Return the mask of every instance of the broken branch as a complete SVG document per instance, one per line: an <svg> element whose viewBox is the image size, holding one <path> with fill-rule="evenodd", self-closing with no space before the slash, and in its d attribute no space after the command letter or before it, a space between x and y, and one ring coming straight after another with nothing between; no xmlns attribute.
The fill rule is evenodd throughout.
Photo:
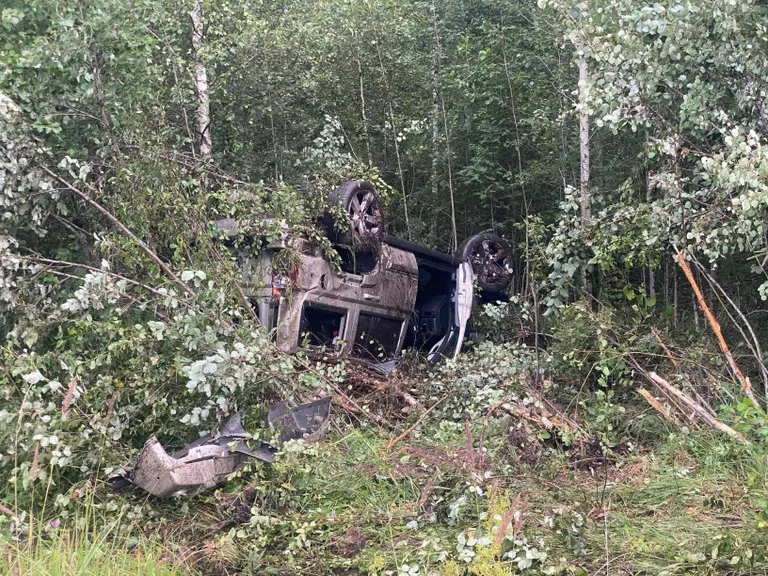
<svg viewBox="0 0 768 576"><path fill-rule="evenodd" d="M652 326L651 331L657 342L662 348L676 369L678 366L677 361L676 361L668 347L664 343L661 339L656 330Z"/></svg>
<svg viewBox="0 0 768 576"><path fill-rule="evenodd" d="M666 408L647 390L642 387L638 388L638 392L648 403L652 407L661 415L664 420L671 423L674 422L673 420L667 412Z"/></svg>
<svg viewBox="0 0 768 576"><path fill-rule="evenodd" d="M94 200L87 194L83 192L45 166L40 166L43 170L62 184L69 190L74 193L98 211L103 215L135 243L160 269L170 280L191 296L195 295L192 289L183 282L181 280L156 253L129 229L115 216L100 204Z"/></svg>
<svg viewBox="0 0 768 576"><path fill-rule="evenodd" d="M673 394L707 423L713 427L739 440L746 445L750 442L741 434L708 413L702 406L664 379L654 372L649 372L645 375L651 382Z"/></svg>
<svg viewBox="0 0 768 576"><path fill-rule="evenodd" d="M723 337L720 325L712 313L705 301L703 295L694 278L690 268L683 255L678 251L676 255L677 260L692 288L699 304L708 322L733 373L741 385L743 392L759 409L760 405L754 395L750 381L744 375L736 363Z"/></svg>
<svg viewBox="0 0 768 576"><path fill-rule="evenodd" d="M445 395L436 402L422 414L416 422L401 434L389 442L387 446L387 450L391 450L393 446L404 438L414 430L425 418L425 417L449 396Z"/></svg>

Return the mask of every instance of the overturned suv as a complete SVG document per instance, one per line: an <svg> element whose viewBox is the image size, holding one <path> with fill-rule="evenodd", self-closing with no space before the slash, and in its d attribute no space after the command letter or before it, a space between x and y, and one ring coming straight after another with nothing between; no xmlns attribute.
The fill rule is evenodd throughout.
<svg viewBox="0 0 768 576"><path fill-rule="evenodd" d="M387 372L405 348L415 348L424 352L430 362L457 355L461 348L473 303L473 285L486 295L503 292L511 280L511 248L502 238L490 233L481 233L465 239L454 257L386 234L383 204L374 187L366 181L347 181L329 196L329 210L322 219L328 235L341 260L341 269L324 258L322 249L292 230L286 230L282 239L269 245L257 254L242 250L237 254L242 270L242 286L263 325L274 332L277 346L284 351L335 352L374 362ZM226 219L214 223L225 236L234 237L241 233L236 220Z"/></svg>

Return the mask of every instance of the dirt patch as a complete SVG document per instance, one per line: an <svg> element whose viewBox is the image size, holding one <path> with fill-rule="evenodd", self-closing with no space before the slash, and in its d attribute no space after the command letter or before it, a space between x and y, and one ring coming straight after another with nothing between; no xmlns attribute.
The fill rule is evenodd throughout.
<svg viewBox="0 0 768 576"><path fill-rule="evenodd" d="M526 426L521 425L508 428L507 441L501 451L500 456L506 461L516 464L521 463L532 466L538 464L545 446Z"/></svg>
<svg viewBox="0 0 768 576"><path fill-rule="evenodd" d="M360 531L356 528L350 528L345 532L332 540L328 544L330 551L334 554L341 557L350 558L360 554L369 538L362 535Z"/></svg>
<svg viewBox="0 0 768 576"><path fill-rule="evenodd" d="M490 458L479 450L475 448L463 448L455 451L451 451L435 446L424 446L404 445L390 455L390 462L396 475L401 477L416 478L432 478L436 471L447 472L463 477L469 473L478 472L486 469L490 464Z"/></svg>

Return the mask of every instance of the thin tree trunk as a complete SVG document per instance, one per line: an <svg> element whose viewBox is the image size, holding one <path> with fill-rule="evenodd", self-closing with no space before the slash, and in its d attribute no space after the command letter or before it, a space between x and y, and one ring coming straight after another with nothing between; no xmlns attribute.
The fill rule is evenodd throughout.
<svg viewBox="0 0 768 576"><path fill-rule="evenodd" d="M431 180L432 201L436 202L439 196L439 176L438 172L439 162L439 125L440 111L439 107L437 83L438 83L437 74L436 62L433 71L433 89L432 94L433 102L431 118L432 130L432 135ZM435 222L435 218L431 218L432 226Z"/></svg>
<svg viewBox="0 0 768 576"><path fill-rule="evenodd" d="M198 153L203 160L211 157L212 143L210 131L210 103L208 87L207 69L201 54L204 43L204 27L202 11L202 0L194 0L193 8L190 14L192 26L191 36L195 68L193 81L197 102L197 109L195 131Z"/></svg>
<svg viewBox="0 0 768 576"><path fill-rule="evenodd" d="M358 69L359 79L360 108L363 127L363 133L366 145L368 165L370 169L373 167L373 163L368 126L368 121L366 112L366 108L364 86L364 78L361 63L359 58L356 59ZM405 191L403 191L404 197L405 195Z"/></svg>
<svg viewBox="0 0 768 576"><path fill-rule="evenodd" d="M509 72L506 48L504 42L505 34L503 14L502 11L501 24L503 64L509 92L511 110L515 131L515 145L518 167L518 173L522 196L525 221L525 247L529 247L529 208L524 179L521 150L521 141L515 103L515 96ZM533 268L526 266L526 270L529 280L534 306L534 349L536 357L536 377L537 383L539 376L539 356L540 314L537 291Z"/></svg>
<svg viewBox="0 0 768 576"><path fill-rule="evenodd" d="M376 49L387 98L387 103L385 107L385 115L387 109L393 134L393 139L397 162L403 198L404 217L406 228L406 237L409 241L411 236L407 196L404 180L401 159L399 151L398 136L388 81L381 53L379 49L380 42L376 41ZM361 77L361 96L362 94L362 75Z"/></svg>
<svg viewBox="0 0 768 576"><path fill-rule="evenodd" d="M655 272L653 268L653 264L649 255L648 260L649 290L648 294L652 297L656 297L655 276ZM651 186L650 169L646 158L645 167L645 177L646 199L646 203L650 204L651 200ZM645 131L645 135L646 149L649 144L649 136L647 128Z"/></svg>
<svg viewBox="0 0 768 576"><path fill-rule="evenodd" d="M673 325L676 329L678 325L678 278L677 271L676 267L673 267L673 308L674 312L673 319Z"/></svg>
<svg viewBox="0 0 768 576"><path fill-rule="evenodd" d="M580 171L580 189L581 223L582 228L586 227L591 218L590 179L589 119L588 106L588 66L585 53L579 44L577 44L579 81L578 82L579 110ZM582 279L582 287L585 294L593 292L591 283L587 276L587 272L585 268Z"/></svg>
<svg viewBox="0 0 768 576"><path fill-rule="evenodd" d="M452 177L452 165L450 140L445 102L444 96L441 88L438 84L438 94L441 106L443 123L445 135L449 190L450 198L452 239L451 250L454 254L458 248L454 193ZM435 4L434 0L432 0L432 7L435 37L435 41L436 59L437 63L436 72L439 72L441 54L441 50L436 12Z"/></svg>
<svg viewBox="0 0 768 576"><path fill-rule="evenodd" d="M272 98L271 94L269 95L270 107L269 112L271 132L272 134L273 152L275 175L276 180L280 180L279 157L275 123L274 122L274 110Z"/></svg>
<svg viewBox="0 0 768 576"><path fill-rule="evenodd" d="M588 67L586 57L583 51L577 46L579 54L578 66L579 72L579 124L580 146L580 192L582 225L587 224L591 218L590 185L590 160L589 137L588 91Z"/></svg>

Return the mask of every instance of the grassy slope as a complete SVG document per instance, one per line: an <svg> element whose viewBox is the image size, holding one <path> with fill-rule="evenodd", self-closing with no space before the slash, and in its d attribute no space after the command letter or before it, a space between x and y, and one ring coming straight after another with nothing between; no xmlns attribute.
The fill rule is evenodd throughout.
<svg viewBox="0 0 768 576"><path fill-rule="evenodd" d="M136 527L195 566L201 574L395 574L405 566L422 574L464 574L467 567L477 575L528 573L599 574L768 574L767 535L755 504L767 498L763 472L765 456L707 434L696 438L672 437L652 450L620 454L607 461L587 450L546 447L523 462L524 449L510 450L507 436L511 418L503 418L472 430L474 450L468 450L464 426L429 423L388 451L387 444L393 435L369 427L340 429L313 447L293 446L274 467L252 464L222 490L185 501L147 501L138 493L125 495L133 505L142 500L147 520ZM86 535L55 530L35 545L6 548L0 574L162 574L178 574L180 569L161 562L161 547L127 547L124 539L93 530ZM459 558L457 546L462 535L466 539L499 526L501 516L510 507L523 512L515 547L520 553L514 562L485 557L488 547L476 546L470 564ZM533 549L533 565L521 571L517 560ZM485 452L478 450L481 436Z"/></svg>
<svg viewBox="0 0 768 576"><path fill-rule="evenodd" d="M223 492L192 503L201 512L176 535L182 541L208 536L185 550L203 573L300 574L382 574L419 566L419 573L462 574L467 566L474 575L520 573L518 560L532 549L533 564L522 573L603 574L628 574L768 574L764 533L752 504L766 496L757 455L718 439L671 439L654 451L619 456L609 463L547 449L537 464L526 464L501 455L506 422L497 422L494 429L485 429L486 456L467 451L464 431L424 430L420 437L404 440L388 451L385 446L390 437L371 430L352 429L333 436L305 453L292 455L271 468L255 467L240 479L249 485L243 502ZM457 559L460 534L467 538L499 525L501 515L514 504L516 511L525 508L520 527L525 543L517 535L518 558L513 562L484 558L483 546L474 547L475 556L469 564ZM216 523L239 515L244 524L230 525ZM216 535L209 533L218 526L225 528Z"/></svg>
<svg viewBox="0 0 768 576"><path fill-rule="evenodd" d="M637 402L620 415L636 438L634 447L623 441L607 458L578 422L572 422L583 434L559 432L541 425L555 417L537 398L547 392L529 390L518 352L505 348L484 354L468 355L455 370L423 376L419 397L430 406L438 397L446 400L392 448L387 445L420 416L413 411L404 422L396 388L408 389L409 382L395 382L384 388L373 382L367 395L350 385L359 402L385 414L397 429L384 429L368 424L346 424L337 416L332 432L318 444L288 443L273 466L251 462L219 490L185 500L156 500L136 490L114 497L99 489L91 526L121 525L120 537L97 527L82 535L54 531L52 540L38 540L39 545L0 549L3 558L11 558L12 574L57 574L56 565L78 566L67 574L173 574L178 565L156 567L161 557L176 559L204 574L409 574L500 576L511 574L642 574L647 575L768 574L768 498L765 450L740 445L703 428L689 435L661 423L651 408ZM153 544L128 550L124 534L132 532L131 537ZM504 401L506 410L492 410Z"/></svg>

